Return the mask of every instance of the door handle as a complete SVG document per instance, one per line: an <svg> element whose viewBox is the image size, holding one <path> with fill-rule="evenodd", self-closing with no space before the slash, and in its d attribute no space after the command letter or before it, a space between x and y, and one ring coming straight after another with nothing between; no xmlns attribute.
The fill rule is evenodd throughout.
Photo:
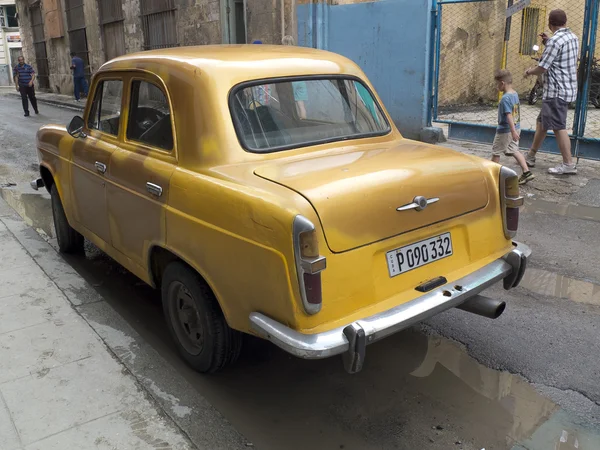
<svg viewBox="0 0 600 450"><path fill-rule="evenodd" d="M146 186L147 190L149 193L159 197L161 196L163 191L162 187L153 183L147 181Z"/></svg>
<svg viewBox="0 0 600 450"><path fill-rule="evenodd" d="M106 172L107 166L104 164L97 161L95 162L95 166L98 172L103 174Z"/></svg>

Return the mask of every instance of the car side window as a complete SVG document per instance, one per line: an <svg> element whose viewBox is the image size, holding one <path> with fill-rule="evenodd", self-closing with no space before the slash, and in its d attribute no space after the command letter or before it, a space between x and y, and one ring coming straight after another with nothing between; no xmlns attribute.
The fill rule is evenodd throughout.
<svg viewBox="0 0 600 450"><path fill-rule="evenodd" d="M88 119L88 128L98 130L111 135L118 136L120 123L121 109L121 103L123 88L123 82L120 80L108 80L104 81L100 81L96 89L94 99L90 111Z"/></svg>
<svg viewBox="0 0 600 450"><path fill-rule="evenodd" d="M127 139L135 141L166 150L172 150L173 146L173 133L171 123L171 113L168 100L161 88L149 82L141 80L134 80L132 83L129 117L127 129Z"/></svg>

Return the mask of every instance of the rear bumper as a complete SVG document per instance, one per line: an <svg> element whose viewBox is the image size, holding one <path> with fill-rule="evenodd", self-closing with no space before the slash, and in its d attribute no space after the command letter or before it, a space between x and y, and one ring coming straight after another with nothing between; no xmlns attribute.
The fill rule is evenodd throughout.
<svg viewBox="0 0 600 450"><path fill-rule="evenodd" d="M306 359L321 359L344 353L344 361L347 371L354 372L360 370L364 357L366 345L386 337L448 309L458 306L477 295L483 290L503 279L505 289L516 287L522 279L531 251L525 244L515 243L514 249L503 257L460 279L430 291L411 301L388 310L323 333L311 334L304 334L294 330L258 312L250 314L251 327L258 334L294 356Z"/></svg>

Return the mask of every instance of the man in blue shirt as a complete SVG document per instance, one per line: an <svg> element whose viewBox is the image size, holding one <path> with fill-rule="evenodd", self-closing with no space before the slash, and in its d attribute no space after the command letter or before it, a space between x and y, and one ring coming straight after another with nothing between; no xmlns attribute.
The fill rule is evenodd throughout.
<svg viewBox="0 0 600 450"><path fill-rule="evenodd" d="M28 97L36 114L39 114L36 97L35 94L34 83L36 76L33 67L25 63L23 56L18 56L18 64L13 69L13 78L15 83L16 89L21 95L23 108L25 117L30 116Z"/></svg>
<svg viewBox="0 0 600 450"><path fill-rule="evenodd" d="M85 76L84 65L84 61L73 52L71 54L72 59L72 63L71 68L73 70L74 90L75 99L79 102L81 92L83 92L86 98L88 94L88 85Z"/></svg>

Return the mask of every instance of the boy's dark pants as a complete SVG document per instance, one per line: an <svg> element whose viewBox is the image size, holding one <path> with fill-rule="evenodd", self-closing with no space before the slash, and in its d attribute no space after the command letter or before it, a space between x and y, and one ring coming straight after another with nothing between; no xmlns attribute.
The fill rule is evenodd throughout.
<svg viewBox="0 0 600 450"><path fill-rule="evenodd" d="M29 114L28 98L32 105L35 112L37 113L38 109L37 102L35 95L35 89L32 85L31 87L27 86L19 86L19 90L21 95L23 109L26 114Z"/></svg>

